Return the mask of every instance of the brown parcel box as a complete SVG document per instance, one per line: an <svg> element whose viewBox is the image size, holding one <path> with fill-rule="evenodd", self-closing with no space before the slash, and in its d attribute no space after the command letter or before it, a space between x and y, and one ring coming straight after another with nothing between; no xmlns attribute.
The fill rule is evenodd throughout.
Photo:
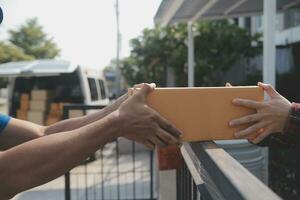
<svg viewBox="0 0 300 200"><path fill-rule="evenodd" d="M49 105L47 101L43 100L31 100L30 103L30 110L35 111L46 111L48 109Z"/></svg>
<svg viewBox="0 0 300 200"><path fill-rule="evenodd" d="M180 130L183 132L183 136L182 141L194 141L219 140L234 139L233 134L237 131L245 128L247 126L241 126L234 128L229 127L229 121L236 118L256 112L255 111L247 108L234 106L231 101L235 98L242 98L251 99L259 101L263 101L263 90L256 86L248 86L242 87L229 87L177 88L156 88L148 97L148 104L176 126ZM250 137L255 137L255 134Z"/></svg>
<svg viewBox="0 0 300 200"><path fill-rule="evenodd" d="M45 117L45 113L42 111L29 111L28 114L28 121L41 125L44 125Z"/></svg>
<svg viewBox="0 0 300 200"><path fill-rule="evenodd" d="M17 112L17 116L16 116L18 119L27 120L27 116L28 112L29 111L25 110L18 109Z"/></svg>
<svg viewBox="0 0 300 200"><path fill-rule="evenodd" d="M32 90L31 93L31 99L34 100L40 100L44 101L49 100L50 96L50 91L46 90Z"/></svg>

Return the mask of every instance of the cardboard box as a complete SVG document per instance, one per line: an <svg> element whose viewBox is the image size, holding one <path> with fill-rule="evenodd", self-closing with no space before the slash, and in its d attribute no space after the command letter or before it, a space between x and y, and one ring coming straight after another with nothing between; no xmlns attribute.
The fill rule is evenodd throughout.
<svg viewBox="0 0 300 200"><path fill-rule="evenodd" d="M30 100L29 95L28 93L22 93L21 95L21 99L20 97L21 102L24 101L29 102L29 98Z"/></svg>
<svg viewBox="0 0 300 200"><path fill-rule="evenodd" d="M29 105L30 107L29 102L30 101L25 100L23 101L21 101L20 104L20 109L23 110L29 110Z"/></svg>
<svg viewBox="0 0 300 200"><path fill-rule="evenodd" d="M234 139L233 134L238 131L247 127L248 126L241 126L233 128L229 127L229 121L236 118L257 112L255 110L234 106L231 101L235 98L239 98L252 99L258 101L263 101L263 90L256 86L250 86L246 87L230 87L184 88L156 88L148 97L148 102L149 106L156 110L164 117L175 125L179 129L183 132L184 135L182 139L184 141L195 141L218 140ZM252 137L254 137L256 133L253 133Z"/></svg>
<svg viewBox="0 0 300 200"><path fill-rule="evenodd" d="M31 100L30 103L30 110L37 111L44 111L48 110L48 106L49 106L48 102L43 100Z"/></svg>
<svg viewBox="0 0 300 200"><path fill-rule="evenodd" d="M80 117L84 116L84 112L81 110L70 110L69 113L69 118L73 118Z"/></svg>
<svg viewBox="0 0 300 200"><path fill-rule="evenodd" d="M54 116L61 116L63 113L63 109L64 103L51 103L50 108L50 114Z"/></svg>
<svg viewBox="0 0 300 200"><path fill-rule="evenodd" d="M44 125L45 117L45 113L42 111L31 111L31 109L28 113L28 121L41 125Z"/></svg>
<svg viewBox="0 0 300 200"><path fill-rule="evenodd" d="M52 116L48 116L46 123L47 127L48 126L57 122L61 120L61 118L60 117Z"/></svg>
<svg viewBox="0 0 300 200"><path fill-rule="evenodd" d="M46 101L44 100L49 100L50 96L50 92L47 90L32 90L31 93L31 99L34 100L41 100Z"/></svg>
<svg viewBox="0 0 300 200"><path fill-rule="evenodd" d="M19 109L18 111L17 109L17 116L15 116L19 119L23 120L27 120L27 116L28 112L27 110L23 110Z"/></svg>

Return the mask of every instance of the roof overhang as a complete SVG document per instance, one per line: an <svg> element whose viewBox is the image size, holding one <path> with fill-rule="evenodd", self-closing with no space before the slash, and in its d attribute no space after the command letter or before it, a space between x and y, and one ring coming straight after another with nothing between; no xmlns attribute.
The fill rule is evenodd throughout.
<svg viewBox="0 0 300 200"><path fill-rule="evenodd" d="M154 19L155 23L164 26L175 23L182 22L201 20L212 20L230 18L246 16L261 15L263 11L263 0L162 0L162 1ZM292 8L300 6L300 0L277 0L277 11L280 12Z"/></svg>

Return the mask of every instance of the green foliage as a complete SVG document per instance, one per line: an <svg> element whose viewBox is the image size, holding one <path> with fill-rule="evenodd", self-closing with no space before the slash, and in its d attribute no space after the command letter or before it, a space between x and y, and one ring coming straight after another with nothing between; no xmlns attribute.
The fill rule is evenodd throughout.
<svg viewBox="0 0 300 200"><path fill-rule="evenodd" d="M6 42L0 41L0 63L4 63L14 61L18 61L38 59L49 58L54 58L59 55L60 51L57 46L52 39L49 39L47 34L43 30L42 26L38 24L38 22L36 18L25 21L27 22L19 28L15 30L9 30L9 41L11 42ZM8 80L0 78L0 87L5 87Z"/></svg>
<svg viewBox="0 0 300 200"><path fill-rule="evenodd" d="M195 24L196 35L195 40L195 59L196 65L195 69L196 77L196 85L218 85L223 84L221 81L224 74L226 72L238 61L242 59L249 59L254 57L259 54L260 54L261 48L257 47L253 47L252 43L259 44L260 34L256 34L252 36L250 32L226 21L214 21L210 22L204 22ZM198 79L197 77L203 77Z"/></svg>
<svg viewBox="0 0 300 200"><path fill-rule="evenodd" d="M165 81L167 67L179 68L183 68L186 61L186 48L184 43L186 32L185 26L181 24L176 26L161 28L163 27L157 27L153 29L144 29L142 36L136 38L131 40L132 50L130 56L122 61L122 65L121 69L123 74L130 85L139 82L152 82L154 81L161 86L166 85L166 79Z"/></svg>
<svg viewBox="0 0 300 200"><path fill-rule="evenodd" d="M177 24L177 25L165 27L156 27L152 29L145 29L141 36L131 40L132 50L130 56L124 59L122 63L121 69L124 76L130 85L139 82L155 82L161 86L166 86L166 78L167 68L173 69L176 79L176 86L185 86L187 82L187 28L186 24ZM201 22L195 23L193 27L195 35L195 79L196 85L200 85L219 84L222 76L227 71L234 65L236 61L243 58L248 59L260 53L259 48L252 47L253 43L259 44L260 35L251 36L248 32L227 21L216 21L212 22Z"/></svg>
<svg viewBox="0 0 300 200"><path fill-rule="evenodd" d="M54 43L52 38L49 38L47 34L43 31L43 27L39 24L37 19L33 18L26 21L26 23L18 28L17 30L11 30L9 31L10 37L9 39L12 44L19 47L23 50L25 54L33 56L36 59L50 58L54 58L59 55L60 51L56 44Z"/></svg>
<svg viewBox="0 0 300 200"><path fill-rule="evenodd" d="M13 61L31 60L33 59L33 56L31 56L24 54L23 50L13 45L7 44L3 42L0 42L0 63L3 63Z"/></svg>

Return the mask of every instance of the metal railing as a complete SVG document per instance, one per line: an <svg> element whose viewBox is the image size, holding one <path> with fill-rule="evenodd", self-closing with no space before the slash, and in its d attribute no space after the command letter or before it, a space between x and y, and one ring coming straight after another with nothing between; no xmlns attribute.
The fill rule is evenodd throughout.
<svg viewBox="0 0 300 200"><path fill-rule="evenodd" d="M153 161L153 152L145 149L138 153L136 148L139 147L135 142L123 141L116 140L98 151L79 166L65 174L65 200L125 200L129 199L133 200L137 199L144 200L155 200L154 186ZM65 119L69 118L68 114L70 110L82 110L85 114L87 110L93 110L105 108L104 106L94 105L83 105L74 104L70 105L65 105L63 111L63 118ZM125 154L122 153L125 145L128 152Z"/></svg>
<svg viewBox="0 0 300 200"><path fill-rule="evenodd" d="M277 195L246 169L226 152L221 148L217 146L214 142L198 142L196 143L185 143L181 149L184 160L184 165L177 173L177 200L194 200L198 199L205 200L207 199L212 200L241 200L245 199L250 200L276 200L281 198Z"/></svg>

